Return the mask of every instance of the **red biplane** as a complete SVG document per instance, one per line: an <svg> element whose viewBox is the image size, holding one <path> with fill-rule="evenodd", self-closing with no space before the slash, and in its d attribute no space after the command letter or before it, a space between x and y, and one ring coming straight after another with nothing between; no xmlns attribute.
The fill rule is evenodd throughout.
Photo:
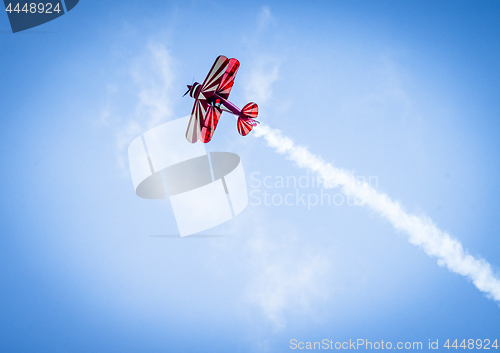
<svg viewBox="0 0 500 353"><path fill-rule="evenodd" d="M202 85L197 82L187 86L188 90L184 95L188 93L195 99L194 105L186 133L186 137L189 142L195 143L198 139L205 143L210 141L217 126L222 111L230 112L238 117L237 124L238 132L243 136L247 135L258 122L254 120L258 114L258 108L257 104L252 102L247 104L241 109L235 106L234 104L227 100L234 82L234 79L240 65L238 60L234 58L229 59L221 54L215 61L208 75Z"/></svg>

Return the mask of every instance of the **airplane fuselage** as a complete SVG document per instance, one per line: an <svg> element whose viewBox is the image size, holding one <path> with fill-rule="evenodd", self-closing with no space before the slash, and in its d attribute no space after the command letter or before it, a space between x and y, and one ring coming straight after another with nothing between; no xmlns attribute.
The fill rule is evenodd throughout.
<svg viewBox="0 0 500 353"><path fill-rule="evenodd" d="M241 109L239 108L231 102L215 93L206 100L211 104L218 106L218 107L223 106L222 110L233 114L237 116L241 116ZM190 96L194 98L194 99L198 99L200 94L201 89L201 85L197 81L192 85L187 86L189 90Z"/></svg>

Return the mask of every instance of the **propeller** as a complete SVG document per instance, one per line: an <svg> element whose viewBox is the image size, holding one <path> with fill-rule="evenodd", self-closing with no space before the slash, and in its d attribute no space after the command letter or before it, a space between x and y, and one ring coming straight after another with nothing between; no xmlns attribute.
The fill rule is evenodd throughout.
<svg viewBox="0 0 500 353"><path fill-rule="evenodd" d="M189 93L194 82L194 77L193 77L191 85L186 86L188 87L188 89L184 95L181 97L183 97Z"/></svg>

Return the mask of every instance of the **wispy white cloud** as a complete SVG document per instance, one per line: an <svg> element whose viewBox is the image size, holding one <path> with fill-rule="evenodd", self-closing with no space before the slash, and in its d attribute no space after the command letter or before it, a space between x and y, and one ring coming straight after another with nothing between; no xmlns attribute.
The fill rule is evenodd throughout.
<svg viewBox="0 0 500 353"><path fill-rule="evenodd" d="M173 105L172 96L175 77L173 60L168 50L162 44L155 42L150 42L146 50L131 61L126 78L122 88L118 83L111 85L112 89L108 89L111 98L107 99L112 101L114 97L120 96L118 100L126 103L126 107L116 107L116 104L107 103L101 114L101 122L113 121L118 127L115 134L117 151L119 156L119 164L124 168L126 164L126 150L131 141L145 131L171 119L173 115ZM131 85L133 85L131 93L123 87Z"/></svg>
<svg viewBox="0 0 500 353"><path fill-rule="evenodd" d="M327 254L323 253L321 249L300 245L294 235L294 230L288 225L278 221L269 222L260 217L260 223L252 225L252 236L245 242L244 252L247 262L251 269L251 275L246 288L246 298L248 302L258 307L261 311L273 324L276 329L283 329L286 325L286 314L292 307L297 312L314 313L314 302L326 298L328 291L325 284L331 272L331 263Z"/></svg>
<svg viewBox="0 0 500 353"><path fill-rule="evenodd" d="M304 147L296 145L290 138L283 136L279 130L272 129L267 125L263 124L255 128L255 136L264 138L269 146L297 164L299 168L305 169L313 172L325 180L325 187L331 188L340 187L342 192L347 195L363 201L365 205L386 219L399 231L406 232L409 242L422 248L429 256L436 257L440 266L444 266L454 272L469 278L477 288L495 301L500 302L500 280L486 260L472 257L458 240L454 239L447 233L439 229L430 218L406 213L400 204L392 200L386 195L378 192L366 182L361 182L351 173L326 162L320 157L313 154ZM342 107L350 112L357 112L361 114L373 113L373 108L381 104L387 104L401 106L400 112L407 114L411 104L410 100L400 85L399 76L395 72L390 61L384 61L381 74L384 78L383 85L377 88L377 94L371 93L356 102ZM261 56L261 60L254 67L252 71L252 80L246 83L245 91L248 99L254 98L258 103L264 103L272 98L272 85L278 79L279 61L268 56ZM271 13L263 10L259 18L272 17ZM381 111L385 111L384 107L379 107Z"/></svg>
<svg viewBox="0 0 500 353"><path fill-rule="evenodd" d="M173 61L167 49L161 44L152 42L148 46L147 54L139 59L132 71L132 75L136 83L140 89L138 95L138 105L136 115L138 120L142 121L146 128L151 128L165 121L172 116L173 112L172 105L172 99L173 83L175 76L173 68Z"/></svg>
<svg viewBox="0 0 500 353"><path fill-rule="evenodd" d="M260 222L251 226L252 235L244 244L244 255L248 265L252 270L246 289L246 300L259 310L273 325L277 329L283 329L286 325L286 315L292 307L294 312L301 312L314 313L314 303L321 299L326 298L328 291L326 284L331 273L331 262L328 256L319 249L313 247L305 248L303 244L299 247L294 235L294 230L287 225L276 220L268 221L259 216ZM280 59L274 56L263 53L253 53L254 59L248 63L249 74L240 76L240 83L244 91L244 96L247 101L257 102L262 109L273 100L273 84L279 79ZM257 19L257 30L254 37L250 40L254 47L258 47L258 38L268 31L269 26L274 22L274 18L269 7L265 6L260 9ZM240 225L246 229L248 225Z"/></svg>
<svg viewBox="0 0 500 353"><path fill-rule="evenodd" d="M390 111L397 111L397 115L399 119L404 120L410 116L415 119L413 103L405 89L402 81L405 74L404 69L399 66L394 60L384 54L377 58L372 58L378 64L366 73L368 77L363 78L368 82L361 86L359 82L351 82L348 86L344 88L350 90L350 94L343 97L340 107L343 114L350 116L369 116L373 118L377 117L382 120Z"/></svg>
<svg viewBox="0 0 500 353"><path fill-rule="evenodd" d="M258 18L257 31L261 32L267 29L268 27L274 20L273 16L268 6L263 6L260 11Z"/></svg>
<svg viewBox="0 0 500 353"><path fill-rule="evenodd" d="M263 55L258 57L252 66L249 77L245 77L242 83L244 87L244 92L246 99L256 101L260 105L264 104L273 97L272 84L279 79L279 69L280 63L278 59Z"/></svg>
<svg viewBox="0 0 500 353"><path fill-rule="evenodd" d="M406 213L398 202L393 201L386 195L378 192L366 182L361 182L351 173L326 162L320 157L313 154L306 148L295 144L290 138L283 136L281 132L266 125L261 125L255 129L255 136L264 138L270 147L290 160L296 163L298 167L315 173L325 181L325 187L330 188L340 187L342 192L346 195L356 198L361 201L368 207L386 219L398 230L407 234L409 242L422 248L428 256L437 257L439 266L444 266L453 272L457 273L470 279L477 288L495 301L500 302L500 280L486 260L470 255L458 240L454 239L447 233L439 229L430 218Z"/></svg>

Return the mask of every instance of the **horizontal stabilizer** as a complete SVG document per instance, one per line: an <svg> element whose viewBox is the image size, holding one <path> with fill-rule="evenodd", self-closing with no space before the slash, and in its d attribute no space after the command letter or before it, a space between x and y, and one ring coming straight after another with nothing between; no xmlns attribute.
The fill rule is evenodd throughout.
<svg viewBox="0 0 500 353"><path fill-rule="evenodd" d="M239 117L237 123L238 133L239 131L240 135L245 136L253 129L253 127L257 125L257 121L250 118L243 117Z"/></svg>
<svg viewBox="0 0 500 353"><path fill-rule="evenodd" d="M252 118L256 118L258 114L258 105L255 103L251 102L247 104L242 108L241 113L243 115L246 117Z"/></svg>

